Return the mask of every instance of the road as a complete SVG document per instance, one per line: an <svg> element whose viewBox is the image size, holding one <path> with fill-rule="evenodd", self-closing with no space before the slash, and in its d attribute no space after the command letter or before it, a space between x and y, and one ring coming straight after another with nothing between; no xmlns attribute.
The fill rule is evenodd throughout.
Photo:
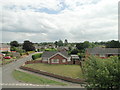
<svg viewBox="0 0 120 90"><path fill-rule="evenodd" d="M6 65L2 66L2 83L0 83L1 86L2 84L2 88L81 88L81 86L80 85L74 86L58 86L44 85L40 85L32 84L22 83L14 79L13 75L12 77L12 73L15 69L19 69L19 67L25 63L25 61L31 60L31 56L33 55L29 55L29 56L22 58L16 61Z"/></svg>

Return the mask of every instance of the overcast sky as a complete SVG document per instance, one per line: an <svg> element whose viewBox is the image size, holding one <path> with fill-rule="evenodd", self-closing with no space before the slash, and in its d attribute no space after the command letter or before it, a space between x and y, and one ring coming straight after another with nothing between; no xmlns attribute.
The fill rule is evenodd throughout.
<svg viewBox="0 0 120 90"><path fill-rule="evenodd" d="M29 40L33 42L48 42L55 41L61 39L61 40L68 39L69 42L93 41L104 41L113 40L111 39L117 40L118 38L118 1L120 0L0 0L2 8L1 6L1 11L0 16L2 17L0 20L0 33L2 30L2 42L9 42L15 40L22 42L25 40Z"/></svg>

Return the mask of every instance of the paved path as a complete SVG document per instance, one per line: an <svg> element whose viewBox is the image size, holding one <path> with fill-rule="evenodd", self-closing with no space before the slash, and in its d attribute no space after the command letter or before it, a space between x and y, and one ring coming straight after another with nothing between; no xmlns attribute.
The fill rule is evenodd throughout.
<svg viewBox="0 0 120 90"><path fill-rule="evenodd" d="M18 68L26 62L24 61L31 60L31 55L28 56L23 58L22 58L16 61L9 64L3 66L2 69L2 83L0 83L0 87L2 85L3 88L81 88L81 86L77 84L69 83L69 86L60 86L54 85L56 86L50 85L42 85L32 84L22 83L14 79L13 75L12 77L12 72L16 69L20 69ZM60 81L62 81L51 77L43 76L45 75L40 75L40 76L50 79ZM33 72L26 71L24 72L31 73ZM63 81L66 83L68 82Z"/></svg>

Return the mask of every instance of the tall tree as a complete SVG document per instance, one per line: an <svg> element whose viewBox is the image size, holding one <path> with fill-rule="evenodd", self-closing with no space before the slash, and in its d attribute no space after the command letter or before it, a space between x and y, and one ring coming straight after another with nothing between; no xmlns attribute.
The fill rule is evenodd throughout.
<svg viewBox="0 0 120 90"><path fill-rule="evenodd" d="M64 45L66 46L68 44L68 40L66 39L65 38Z"/></svg>
<svg viewBox="0 0 120 90"><path fill-rule="evenodd" d="M18 47L19 45L20 44L16 41L11 41L10 43L11 47Z"/></svg>
<svg viewBox="0 0 120 90"><path fill-rule="evenodd" d="M58 44L58 42L56 40L54 43L56 48L57 48Z"/></svg>
<svg viewBox="0 0 120 90"><path fill-rule="evenodd" d="M76 45L77 49L81 50L85 50L85 49L90 47L91 45L92 44L88 41L86 41L82 43L77 43Z"/></svg>
<svg viewBox="0 0 120 90"><path fill-rule="evenodd" d="M120 42L118 41L113 40L111 41L106 42L106 47L109 48L120 48Z"/></svg>
<svg viewBox="0 0 120 90"><path fill-rule="evenodd" d="M34 51L35 50L35 46L34 48L33 43L27 40L25 41L24 41L23 45L23 49L26 51Z"/></svg>
<svg viewBox="0 0 120 90"><path fill-rule="evenodd" d="M61 40L58 41L58 46L63 46L63 41Z"/></svg>

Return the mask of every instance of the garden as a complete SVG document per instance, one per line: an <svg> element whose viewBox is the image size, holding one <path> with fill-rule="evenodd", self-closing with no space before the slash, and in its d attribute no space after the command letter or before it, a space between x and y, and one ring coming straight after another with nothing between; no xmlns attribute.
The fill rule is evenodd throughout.
<svg viewBox="0 0 120 90"><path fill-rule="evenodd" d="M24 72L23 72L16 70L14 71L12 72L14 73L12 73L15 79L19 81L33 84L37 84L48 85L68 85L66 84L65 83L52 80L45 78L44 78L40 76L35 75Z"/></svg>
<svg viewBox="0 0 120 90"><path fill-rule="evenodd" d="M33 68L33 69L45 71L51 73L52 73L63 76L70 77L76 79L74 78L83 79L83 76L81 68L79 65L54 65L39 63L36 64L26 64L25 67Z"/></svg>

